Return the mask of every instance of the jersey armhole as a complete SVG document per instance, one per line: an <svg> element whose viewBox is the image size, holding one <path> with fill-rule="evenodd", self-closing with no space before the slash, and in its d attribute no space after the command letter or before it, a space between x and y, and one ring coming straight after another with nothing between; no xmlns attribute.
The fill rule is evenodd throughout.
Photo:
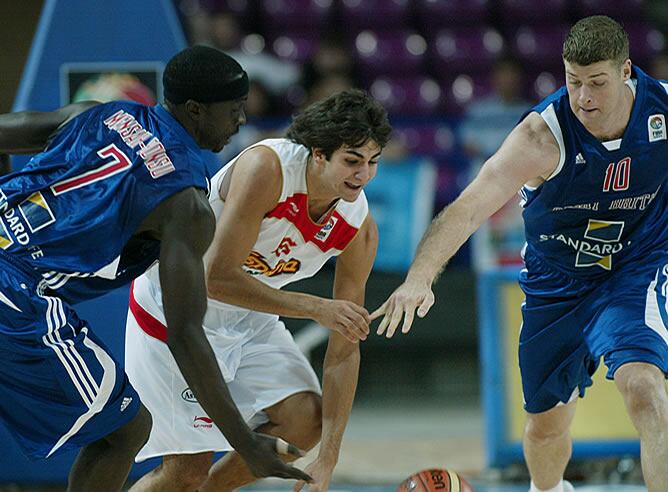
<svg viewBox="0 0 668 492"><path fill-rule="evenodd" d="M540 113L540 115L548 126L555 138L558 144L560 154L558 166L556 168L546 179L547 182L557 176L562 170L565 160L565 146L562 132L555 110L554 105L550 104L547 108Z"/></svg>

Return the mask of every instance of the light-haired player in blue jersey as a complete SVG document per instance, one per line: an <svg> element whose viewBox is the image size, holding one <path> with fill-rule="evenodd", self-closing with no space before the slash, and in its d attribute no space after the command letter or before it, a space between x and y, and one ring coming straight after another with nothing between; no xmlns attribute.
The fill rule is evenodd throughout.
<svg viewBox="0 0 668 492"><path fill-rule="evenodd" d="M608 369L607 377L614 380L640 438L643 475L650 492L664 492L668 486L668 401L664 381L668 368L668 319L666 298L668 289L668 193L666 189L668 174L668 84L651 78L630 63L627 35L619 24L606 16L592 16L575 23L562 46L567 85L534 107L517 126L458 199L440 213L425 236L404 282L371 317L383 317L377 332L391 338L401 322L403 334L409 332L416 308L419 317L424 317L435 300L430 287L448 261L476 228L521 189L527 241L520 284L526 295L519 349L521 375L528 419L523 440L525 458L532 478L531 491L561 492L574 490L562 477L573 447L569 431L578 397L583 397L602 356Z"/></svg>
<svg viewBox="0 0 668 492"><path fill-rule="evenodd" d="M152 420L120 365L76 313L72 305L125 284L158 260L166 319L170 329L167 343L194 395L258 477L271 475L308 480L308 475L283 463L276 450L300 451L280 440L251 431L235 406L201 327L207 299L202 258L214 234L215 220L207 199L208 177L201 149L219 151L245 121L244 103L248 90L248 77L236 61L214 48L193 47L176 54L167 64L164 75L165 104L151 107L129 102L74 104L49 113L27 112L0 115L0 153L39 153L20 171L0 178L0 411L0 416L30 458L44 458L62 450L82 448L69 475L68 491L120 491L136 454L148 438Z"/></svg>

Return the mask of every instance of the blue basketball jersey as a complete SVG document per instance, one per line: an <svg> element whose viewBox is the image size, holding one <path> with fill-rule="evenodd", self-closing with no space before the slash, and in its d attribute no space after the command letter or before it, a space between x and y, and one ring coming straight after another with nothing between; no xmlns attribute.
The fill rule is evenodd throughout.
<svg viewBox="0 0 668 492"><path fill-rule="evenodd" d="M195 141L165 108L160 106L150 107L128 102L112 102L96 106L72 119L58 132L45 151L37 155L20 171L0 178L0 248L6 255L37 272L43 279L43 284L56 295L71 303L102 294L125 283L141 273L158 258L159 242L155 240L131 238L147 215L160 203L180 190L195 187L206 190L208 181L205 162Z"/></svg>
<svg viewBox="0 0 668 492"><path fill-rule="evenodd" d="M587 280L600 278L668 244L668 198L665 181L668 176L668 147L666 117L668 110L668 84L653 79L634 66L632 77L635 99L629 122L621 139L602 143L586 130L570 109L565 86L531 109L543 117L558 142L560 149L560 161L553 175L537 188L522 188L527 245L525 259L536 258L571 277Z"/></svg>

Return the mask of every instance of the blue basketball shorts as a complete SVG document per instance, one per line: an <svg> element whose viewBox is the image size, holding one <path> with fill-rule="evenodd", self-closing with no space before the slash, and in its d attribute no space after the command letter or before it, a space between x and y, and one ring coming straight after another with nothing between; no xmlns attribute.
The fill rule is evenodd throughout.
<svg viewBox="0 0 668 492"><path fill-rule="evenodd" d="M102 438L132 420L140 408L140 399L130 384L121 366L71 307L57 297L44 294L39 289L39 276L3 253L0 257L0 393L0 418L18 441L26 455L32 458L48 457L59 451L77 448Z"/></svg>
<svg viewBox="0 0 668 492"><path fill-rule="evenodd" d="M526 296L522 309L523 321L519 344L519 359L526 412L537 413L548 410L560 403L566 403L577 396L583 397L586 388L592 385L591 377L598 368L601 356L608 369L606 377L612 380L617 369L626 363L642 362L654 365L668 375L668 315L667 311L668 277L668 254L662 251L649 255L644 262L623 268L598 281L584 281L574 279L549 267L534 257L526 260L526 268L520 275L520 285Z"/></svg>

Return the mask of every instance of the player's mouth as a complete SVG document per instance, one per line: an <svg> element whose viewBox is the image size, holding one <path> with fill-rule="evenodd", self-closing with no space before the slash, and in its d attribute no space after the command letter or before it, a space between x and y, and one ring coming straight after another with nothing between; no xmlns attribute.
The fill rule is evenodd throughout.
<svg viewBox="0 0 668 492"><path fill-rule="evenodd" d="M349 189L356 191L360 190L360 189L364 186L360 184L358 185L346 181L345 183L344 181L345 186Z"/></svg>
<svg viewBox="0 0 668 492"><path fill-rule="evenodd" d="M580 107L580 109L583 113L588 114L592 114L599 109L595 108L588 109Z"/></svg>

